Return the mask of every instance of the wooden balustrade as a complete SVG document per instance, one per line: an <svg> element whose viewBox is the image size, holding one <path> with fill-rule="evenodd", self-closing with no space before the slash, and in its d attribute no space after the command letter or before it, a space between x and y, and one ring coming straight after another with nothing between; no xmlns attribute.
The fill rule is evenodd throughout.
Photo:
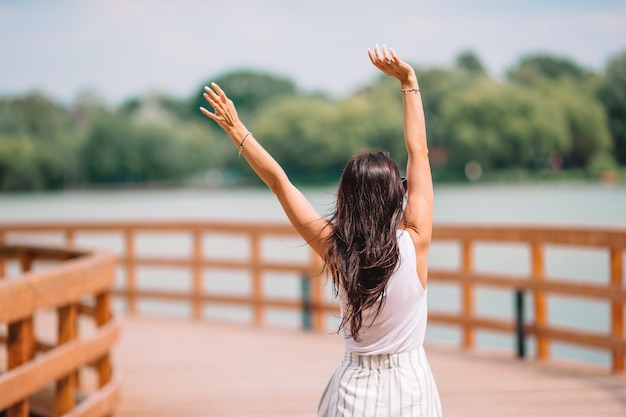
<svg viewBox="0 0 626 417"><path fill-rule="evenodd" d="M0 374L0 409L5 411L7 417L24 417L29 415L29 400L43 396L44 409L33 410L39 415L70 416L103 416L111 414L119 389L120 379L114 376L110 360L110 352L119 335L120 325L111 315L110 296L114 281L117 262L113 254L102 252L84 252L75 250L1 244L0 240L0 328L7 324L8 333L0 336L0 345L5 345L7 361L5 371ZM38 340L35 330L35 321L56 310L57 332L57 344ZM90 393L81 392L79 370L88 366L94 366L98 376L98 389ZM86 335L78 335L79 315L93 315L97 329ZM18 261L21 271L7 278L6 259ZM33 265L41 260L46 262L45 267L34 271ZM47 408L47 393L53 393L51 407ZM92 305L83 305L89 298L93 299ZM55 261L54 266L47 265L51 261ZM77 397L83 397L80 402L76 402Z"/></svg>
<svg viewBox="0 0 626 417"><path fill-rule="evenodd" d="M538 359L549 359L551 343L557 342L601 350L611 353L611 370L623 373L626 344L624 332L624 307L626 303L623 262L626 245L626 231L595 228L513 227L480 226L472 227L436 225L433 232L433 242L453 242L460 247L459 270L434 268L429 271L429 282L450 284L459 287L459 313L430 311L430 323L461 329L461 343L464 348L476 347L476 331L492 331L515 335L516 323L513 319L479 316L475 300L477 291L484 288L504 289L512 294L518 291L525 292L533 308L531 321L523 326L526 334L536 339ZM273 224L211 222L139 222L0 225L0 241L11 242L26 233L55 233L61 235L69 245L83 234L116 234L124 244L119 257L125 282L113 292L126 302L127 311L132 314L138 311L137 302L150 299L188 302L194 318L201 318L205 305L228 305L245 306L251 309L252 322L258 325L266 323L267 309L280 308L300 311L305 307L312 312L312 327L318 331L327 331L327 315L338 313L337 303L325 297L323 268L320 259L311 251L308 261L272 261L264 258L261 250L262 240L273 237L292 237L297 235L290 225ZM553 279L546 274L546 249L553 246L575 248L596 248L608 252L610 277L607 283L586 283ZM565 296L583 300L599 300L608 304L610 329L608 333L592 332L574 326L562 328L549 322L548 301L550 296ZM528 275L480 272L475 265L477 244L495 243L523 245L529 249ZM188 291L147 290L138 286L137 270L146 266L183 268L189 270L192 283ZM136 243L138 235L154 233L187 234L191 242L189 254L183 257L146 256L137 254ZM263 284L265 274L274 271L289 273L296 277L307 276L310 281L311 300L275 298L264 293ZM249 272L251 291L249 295L225 295L207 291L202 284L204 271L215 268ZM222 259L206 256L202 240L212 234L246 237L249 243L248 257L241 260Z"/></svg>
<svg viewBox="0 0 626 417"><path fill-rule="evenodd" d="M526 325L525 333L537 337L537 358L546 359L550 357L550 343L555 341L610 351L612 358L612 371L624 372L624 356L626 352L626 342L623 325L626 296L622 263L626 246L626 230L535 227L503 227L483 226L477 227L435 227L434 240L459 240L464 242L463 254L472 251L466 246L484 242L522 243L530 247L530 277L479 273L465 263L462 271L431 269L429 273L432 280L459 283L465 288L469 285L527 291L532 298L531 303L534 307L533 322ZM545 271L545 252L548 245L584 248L601 248L609 253L610 263L610 281L604 284L571 282L547 279ZM601 300L610 304L610 332L606 334L575 329L576 322L566 329L552 325L548 322L547 295L562 295L585 299ZM512 321L480 318L465 308L462 315L431 314L431 321L463 326L466 332L479 329L511 333L516 325ZM471 305L475 293L471 290L464 293L464 298L471 298L464 303Z"/></svg>

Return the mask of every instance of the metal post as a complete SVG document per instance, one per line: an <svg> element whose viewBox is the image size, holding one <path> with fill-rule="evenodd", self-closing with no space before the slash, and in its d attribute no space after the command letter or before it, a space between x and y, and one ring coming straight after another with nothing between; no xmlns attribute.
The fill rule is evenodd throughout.
<svg viewBox="0 0 626 417"><path fill-rule="evenodd" d="M303 276L301 279L301 288L302 310L302 329L308 331L312 329L312 308L311 295L310 280L308 276Z"/></svg>
<svg viewBox="0 0 626 417"><path fill-rule="evenodd" d="M515 310L516 332L517 358L522 359L526 356L525 335L524 312L524 290L515 290Z"/></svg>

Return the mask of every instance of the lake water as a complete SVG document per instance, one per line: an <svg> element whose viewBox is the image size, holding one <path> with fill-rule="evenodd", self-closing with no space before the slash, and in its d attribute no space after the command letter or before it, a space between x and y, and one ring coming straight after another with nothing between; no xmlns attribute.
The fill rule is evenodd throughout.
<svg viewBox="0 0 626 417"><path fill-rule="evenodd" d="M145 189L73 191L46 193L0 193L0 222L108 220L218 220L241 221L287 221L272 193L262 188L232 188L224 189ZM435 189L435 223L474 224L524 224L570 226L599 226L626 229L626 185L606 186L595 183L548 183L544 184L438 185ZM608 282L608 255L604 251L549 248L546 252L546 271L548 276L590 282ZM563 326L576 324L592 331L608 332L609 307L603 303L573 300L562 297L549 297L549 322ZM481 244L476 247L475 267L480 271L528 274L528 249L521 247L509 247ZM482 316L512 317L512 294L494 290L479 290L476 294L476 308ZM458 311L460 295L456 288L430 283L429 288L429 302L431 310ZM159 244L154 238L146 237L138 242L138 252L177 254L189 253L189 242L179 237L167 244ZM552 353L556 356L582 359L605 364L609 363L609 356L604 353L554 343ZM435 244L430 255L431 266L441 268L456 268L458 248ZM332 210L335 189L330 187L302 190L322 215ZM250 291L242 274L218 280L206 278L206 288L227 292ZM139 275L139 282L149 286L155 283L165 288L177 288L178 279L173 279L172 272L153 270ZM300 290L296 281L272 277L266 290L283 296ZM478 332L478 344L499 347L512 347L514 342L511 337L485 332ZM430 324L428 338L457 342L460 336L459 331ZM220 253L241 252L241 242L207 241L208 251ZM297 258L303 249L298 242L279 242L269 247L269 252L286 253ZM100 245L119 251L121 243L79 236L77 243L89 246ZM227 309L207 308L205 314L225 317L240 314ZM299 321L299 317L277 314L267 319ZM165 309L162 305L147 305L147 309ZM535 346L530 342L531 355Z"/></svg>
<svg viewBox="0 0 626 417"><path fill-rule="evenodd" d="M211 219L265 221L286 220L280 208L270 192L262 188L233 188L227 189L127 190L76 191L45 193L0 193L0 221L121 219ZM435 208L434 219L436 223L522 223L537 224L626 226L626 185L606 186L594 183L550 183L545 184L513 185L509 184L456 186L442 185L435 187ZM334 198L335 188L302 189L320 213L325 214L331 209Z"/></svg>

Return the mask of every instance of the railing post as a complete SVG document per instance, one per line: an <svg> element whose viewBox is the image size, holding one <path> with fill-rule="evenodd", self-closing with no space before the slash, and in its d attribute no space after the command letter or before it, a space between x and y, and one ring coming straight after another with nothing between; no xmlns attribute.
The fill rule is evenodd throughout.
<svg viewBox="0 0 626 417"><path fill-rule="evenodd" d="M34 323L34 316L29 319L25 321L26 331L30 333L27 339L31 345L27 346L28 352L27 356L29 360L34 357L36 348L35 334ZM22 252L19 257L21 269L22 273L26 273L31 271L33 263L34 258L32 253Z"/></svg>
<svg viewBox="0 0 626 417"><path fill-rule="evenodd" d="M611 248L610 256L611 258L611 286L616 290L621 290L624 288L623 281L623 248ZM618 340L624 339L624 306L622 300L614 300L611 304L611 336ZM619 351L613 350L612 355L612 369L615 373L624 371L624 353Z"/></svg>
<svg viewBox="0 0 626 417"><path fill-rule="evenodd" d="M23 364L32 358L34 342L32 338L33 334L33 319L30 317L13 323L9 323L8 330L7 355L7 365L8 371ZM29 410L28 399L24 398L7 409L6 414L7 417L29 417Z"/></svg>
<svg viewBox="0 0 626 417"><path fill-rule="evenodd" d="M524 291L519 289L515 290L515 313L516 333L517 357L521 359L525 358L526 353L525 344L524 304Z"/></svg>
<svg viewBox="0 0 626 417"><path fill-rule="evenodd" d="M202 305L201 301L202 287L202 262L203 252L202 231L196 228L193 232L192 274L193 308L193 318L197 320L202 317Z"/></svg>
<svg viewBox="0 0 626 417"><path fill-rule="evenodd" d="M66 245L71 247L72 246L74 245L75 232L74 229L66 229L64 235L65 233L65 239Z"/></svg>
<svg viewBox="0 0 626 417"><path fill-rule="evenodd" d="M19 366L25 363L35 356L34 317L29 317L13 323L9 323L8 330L7 363L7 368L10 370ZM27 417L29 413L28 399L24 399L7 409L7 417ZM19 257L21 268L23 273L30 272L32 265L32 256L27 252L22 252Z"/></svg>
<svg viewBox="0 0 626 417"><path fill-rule="evenodd" d="M111 312L111 291L106 291L96 295L95 318L96 324L98 327L102 327L110 321L112 315ZM112 369L109 352L96 362L96 367L99 379L99 387L102 387L108 383L112 376Z"/></svg>
<svg viewBox="0 0 626 417"><path fill-rule="evenodd" d="M19 260L22 272L24 273L29 272L32 268L33 258L31 254L26 251L22 251L19 256Z"/></svg>
<svg viewBox="0 0 626 417"><path fill-rule="evenodd" d="M75 406L76 372L71 372L57 381L54 415L58 417L72 410ZM77 335L77 304L72 303L58 309L58 346L75 339Z"/></svg>
<svg viewBox="0 0 626 417"><path fill-rule="evenodd" d="M301 277L301 290L302 312L302 329L308 331L312 329L312 318L311 285L310 278L305 275Z"/></svg>
<svg viewBox="0 0 626 417"><path fill-rule="evenodd" d="M474 317L474 301L473 286L469 278L473 270L473 251L472 242L467 240L462 240L462 269L464 277L462 287L462 305L463 315L466 320L464 327L463 338L463 348L473 348L475 341L474 332L474 328L471 322Z"/></svg>
<svg viewBox="0 0 626 417"><path fill-rule="evenodd" d="M127 290L127 311L132 314L136 313L136 294L135 255L134 236L133 229L125 229L125 250L126 264L125 271Z"/></svg>
<svg viewBox="0 0 626 417"><path fill-rule="evenodd" d="M264 322L263 297L261 263L261 257L260 236L256 233L251 234L251 256L252 278L252 292L253 314L253 321L255 325L262 326Z"/></svg>
<svg viewBox="0 0 626 417"><path fill-rule="evenodd" d="M540 333L547 323L547 304L544 292L539 290L534 290L534 305L535 327L539 333ZM532 279L538 281L543 281L545 275L544 256L543 246L537 242L532 242ZM549 340L544 336L537 334L537 355L539 360L547 359L549 356Z"/></svg>

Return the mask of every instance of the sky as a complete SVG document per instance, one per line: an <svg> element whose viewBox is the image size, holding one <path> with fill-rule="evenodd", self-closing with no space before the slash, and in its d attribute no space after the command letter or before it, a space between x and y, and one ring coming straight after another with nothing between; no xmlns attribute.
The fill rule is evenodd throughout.
<svg viewBox="0 0 626 417"><path fill-rule="evenodd" d="M420 67L444 67L452 65L456 56L467 49L476 52L490 73L498 78L523 55L535 52L547 52L567 57L592 70L602 71L611 56L626 50L626 1L590 0L384 0L301 0L180 0L176 1L146 0L39 0L0 0L0 95L17 95L36 90L41 91L62 102L71 102L79 93L89 91L113 104L155 90L180 98L188 98L206 82L227 71L244 68L266 71L290 78L302 89L323 91L338 96L348 94L375 78L376 73L367 56L367 49L377 43L392 46L400 57Z"/></svg>

